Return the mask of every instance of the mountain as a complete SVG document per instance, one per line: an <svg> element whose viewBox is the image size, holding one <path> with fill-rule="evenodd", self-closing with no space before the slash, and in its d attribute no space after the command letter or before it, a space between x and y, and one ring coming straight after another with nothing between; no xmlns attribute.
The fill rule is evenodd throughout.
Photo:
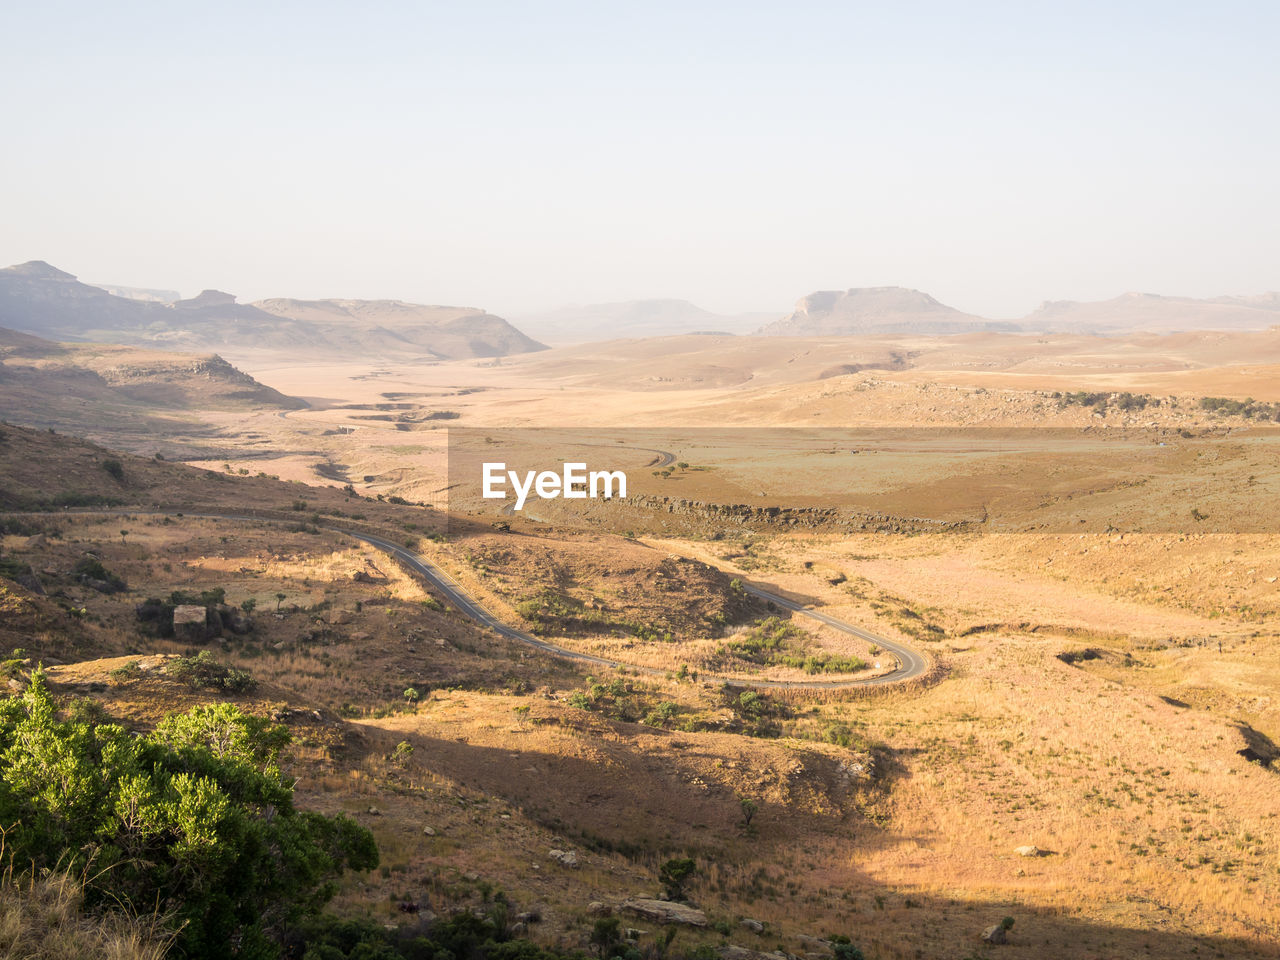
<svg viewBox="0 0 1280 960"><path fill-rule="evenodd" d="M181 298L179 292L171 290L140 288L107 283L95 283L90 284L104 290L114 296L140 301L162 303L173 303Z"/></svg>
<svg viewBox="0 0 1280 960"><path fill-rule="evenodd" d="M708 332L747 333L772 314L754 313L731 315L717 314L681 299L648 299L642 300L570 306L517 318L521 327L545 342L556 344L578 343L616 339L682 335Z"/></svg>
<svg viewBox="0 0 1280 960"><path fill-rule="evenodd" d="M117 297L99 287L81 283L72 275L38 260L0 270L0 326L61 341L106 341L188 352L275 350L299 354L335 356L424 355L432 359L495 357L544 349L543 345L529 338L501 318L473 308L423 306L396 301L312 300L276 299L254 304L238 304L234 295L209 289L194 297L169 304Z"/></svg>
<svg viewBox="0 0 1280 960"><path fill-rule="evenodd" d="M545 346L526 335L502 318L475 308L421 305L392 300L321 300L269 299L254 304L254 309L322 333L329 343L346 343L350 349L371 349L387 352L422 352L444 359L470 357L496 357L542 350Z"/></svg>
<svg viewBox="0 0 1280 960"><path fill-rule="evenodd" d="M983 331L1017 331L1017 326L1011 323L989 320L961 312L936 300L927 294L906 288L889 286L885 287L853 288L845 291L820 291L801 298L790 315L760 328L757 333L767 336L846 336L869 335L945 335Z"/></svg>
<svg viewBox="0 0 1280 960"><path fill-rule="evenodd" d="M1028 330L1114 335L1137 332L1166 333L1196 330L1257 330L1280 324L1280 293L1270 293L1249 297L1221 297L1210 299L1199 299L1139 293L1127 293L1105 301L1048 301L1018 322Z"/></svg>

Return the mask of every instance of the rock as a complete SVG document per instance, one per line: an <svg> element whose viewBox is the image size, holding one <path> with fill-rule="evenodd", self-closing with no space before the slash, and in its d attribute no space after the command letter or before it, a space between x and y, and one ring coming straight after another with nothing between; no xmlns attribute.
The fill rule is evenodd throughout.
<svg viewBox="0 0 1280 960"><path fill-rule="evenodd" d="M435 836L436 832L433 828L429 826L425 826L422 831L425 836Z"/></svg>
<svg viewBox="0 0 1280 960"><path fill-rule="evenodd" d="M366 812L371 816L381 816L381 810L375 806L370 806Z"/></svg>
<svg viewBox="0 0 1280 960"><path fill-rule="evenodd" d="M1033 845L1025 845L1015 848L1014 852L1020 856L1025 857L1038 857L1042 855L1042 851L1037 847Z"/></svg>
<svg viewBox="0 0 1280 960"><path fill-rule="evenodd" d="M575 868L578 866L578 860L575 852L556 849L551 849L548 854L548 857L566 867Z"/></svg>
<svg viewBox="0 0 1280 960"><path fill-rule="evenodd" d="M643 918L664 924L671 923L703 927L707 925L706 917L703 911L676 902L634 897L623 902L620 908Z"/></svg>
<svg viewBox="0 0 1280 960"><path fill-rule="evenodd" d="M735 945L725 945L717 948L717 955L723 960L792 960L786 954L779 952L761 952Z"/></svg>
<svg viewBox="0 0 1280 960"><path fill-rule="evenodd" d="M203 642L208 640L214 633L211 629L209 612L206 607L199 605L183 604L175 607L173 613L173 627L175 639Z"/></svg>
<svg viewBox="0 0 1280 960"><path fill-rule="evenodd" d="M625 940L637 941L648 932L635 928L631 928L629 927L625 929Z"/></svg>
<svg viewBox="0 0 1280 960"><path fill-rule="evenodd" d="M1007 944L1007 935L1005 927L1001 924L997 924L989 927L982 933L982 941L993 944Z"/></svg>
<svg viewBox="0 0 1280 960"><path fill-rule="evenodd" d="M588 904L588 912L595 916L608 916L612 914L612 908L608 905L599 901L593 901Z"/></svg>
<svg viewBox="0 0 1280 960"><path fill-rule="evenodd" d="M469 882L476 882L480 879L478 873L471 872L463 875L463 879Z"/></svg>
<svg viewBox="0 0 1280 960"><path fill-rule="evenodd" d="M745 918L740 921L740 925L754 933L759 934L763 934L766 925L760 921L749 918Z"/></svg>

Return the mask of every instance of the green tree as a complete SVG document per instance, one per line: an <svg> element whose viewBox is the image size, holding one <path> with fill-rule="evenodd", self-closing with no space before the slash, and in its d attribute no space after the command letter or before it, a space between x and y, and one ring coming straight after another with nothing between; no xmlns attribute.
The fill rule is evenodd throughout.
<svg viewBox="0 0 1280 960"><path fill-rule="evenodd" d="M164 719L151 734L137 735L116 724L77 718L60 719L40 670L22 695L0 700L0 822L8 826L4 850L9 864L40 870L57 865L88 878L87 905L94 908L124 907L142 913L170 914L179 928L178 954L189 957L275 957L279 939L290 926L316 913L335 894L337 877L346 869L366 870L378 865L378 851L369 831L343 816L331 818L292 807L292 779L281 774L277 757L290 738L285 728L245 714L230 704L204 706Z"/></svg>
<svg viewBox="0 0 1280 960"><path fill-rule="evenodd" d="M277 603L277 613L280 610L280 606L286 597L286 594L282 592L278 592L275 596Z"/></svg>
<svg viewBox="0 0 1280 960"><path fill-rule="evenodd" d="M752 820L758 811L758 804L753 800L745 797L740 799L740 805L743 817L744 825L746 828L750 828Z"/></svg>
<svg viewBox="0 0 1280 960"><path fill-rule="evenodd" d="M685 885L696 870L696 862L691 858L675 858L667 861L660 866L658 881L663 885L666 899L673 901L683 901L685 897Z"/></svg>
<svg viewBox="0 0 1280 960"><path fill-rule="evenodd" d="M597 949L600 960L613 956L616 949L620 944L620 921L615 917L603 917L595 921L590 937L590 941Z"/></svg>

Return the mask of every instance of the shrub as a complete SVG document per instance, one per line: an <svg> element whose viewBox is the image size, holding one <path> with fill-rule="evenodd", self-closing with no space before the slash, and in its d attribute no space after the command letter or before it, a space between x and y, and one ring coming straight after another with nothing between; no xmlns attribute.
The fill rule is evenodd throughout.
<svg viewBox="0 0 1280 960"><path fill-rule="evenodd" d="M235 693L241 693L253 689L256 683L249 673L218 662L209 651L202 651L191 657L180 657L168 662L165 667L166 674L176 680L186 683L195 688L222 690Z"/></svg>
<svg viewBox="0 0 1280 960"><path fill-rule="evenodd" d="M138 661L129 661L124 664L110 671L109 676L113 679L119 682L125 682L140 678L142 674L142 670Z"/></svg>
<svg viewBox="0 0 1280 960"><path fill-rule="evenodd" d="M101 467L118 482L123 482L124 478L124 473L123 466L120 460L112 458L102 460Z"/></svg>
<svg viewBox="0 0 1280 960"><path fill-rule="evenodd" d="M128 589L125 581L105 568L99 559L89 556L85 556L76 565L73 572L81 582L89 583L96 588L108 593L118 592Z"/></svg>
<svg viewBox="0 0 1280 960"><path fill-rule="evenodd" d="M167 717L151 734L137 735L116 724L59 719L41 672L36 672L23 696L0 700L0 822L13 825L5 835L5 853L12 863L30 863L37 872L56 865L89 879L84 898L89 909L120 907L146 913L171 914L178 928L178 955L196 958L276 956L275 943L289 927L315 913L334 895L336 878L346 869L368 870L377 865L378 855L371 833L348 819L295 810L292 801L292 781L280 772L277 756L288 741L287 730L222 703Z"/></svg>

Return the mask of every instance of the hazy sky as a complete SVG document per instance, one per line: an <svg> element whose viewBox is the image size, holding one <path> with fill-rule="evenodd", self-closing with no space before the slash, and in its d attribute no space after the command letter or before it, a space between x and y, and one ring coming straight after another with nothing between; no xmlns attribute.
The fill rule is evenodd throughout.
<svg viewBox="0 0 1280 960"><path fill-rule="evenodd" d="M714 311L781 310L812 290L893 283L923 289L960 308L995 316L1021 315L1043 299L1104 299L1127 289L1204 296L1280 289L1280 56L1280 3L1258 2L1019 2L529 3L64 3L44 1L0 6L4 132L0 141L0 264L43 258L88 280L195 291L216 286L248 300L272 295L378 297L481 306L509 316L570 303L666 296L688 298Z"/></svg>

